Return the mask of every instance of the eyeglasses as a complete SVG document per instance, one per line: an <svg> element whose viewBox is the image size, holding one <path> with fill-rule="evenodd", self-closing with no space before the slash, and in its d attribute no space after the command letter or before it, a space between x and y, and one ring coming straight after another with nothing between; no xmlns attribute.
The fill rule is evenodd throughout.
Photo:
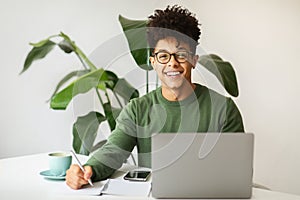
<svg viewBox="0 0 300 200"><path fill-rule="evenodd" d="M172 56L174 56L175 60L179 63L183 63L187 61L190 55L192 55L192 53L187 51L179 51L175 53L171 54L169 52L163 51L158 52L154 53L154 57L156 57L157 61L162 64L165 64L169 62Z"/></svg>

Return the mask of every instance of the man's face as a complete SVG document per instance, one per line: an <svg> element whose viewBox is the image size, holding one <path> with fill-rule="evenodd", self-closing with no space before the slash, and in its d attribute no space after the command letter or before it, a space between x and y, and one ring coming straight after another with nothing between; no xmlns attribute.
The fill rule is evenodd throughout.
<svg viewBox="0 0 300 200"><path fill-rule="evenodd" d="M190 45L184 42L179 42L173 37L169 37L158 41L154 51L155 56L150 58L151 63L153 67L156 71L161 81L162 87L166 89L177 90L184 88L184 86L191 86L191 70L196 64L198 56L192 55ZM171 56L169 62L168 60L169 54L173 54ZM174 53L177 53L176 59L175 57Z"/></svg>

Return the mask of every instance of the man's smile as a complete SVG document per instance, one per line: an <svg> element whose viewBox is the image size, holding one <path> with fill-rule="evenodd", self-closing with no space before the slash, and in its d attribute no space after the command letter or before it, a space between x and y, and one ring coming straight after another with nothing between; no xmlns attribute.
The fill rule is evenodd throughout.
<svg viewBox="0 0 300 200"><path fill-rule="evenodd" d="M177 76L182 74L184 72L176 71L167 71L169 72L164 72L165 75L170 76Z"/></svg>

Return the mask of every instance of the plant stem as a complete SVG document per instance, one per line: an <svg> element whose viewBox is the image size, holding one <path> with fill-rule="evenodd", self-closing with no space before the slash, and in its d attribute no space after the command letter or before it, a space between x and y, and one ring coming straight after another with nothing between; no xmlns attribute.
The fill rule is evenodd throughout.
<svg viewBox="0 0 300 200"><path fill-rule="evenodd" d="M110 99L108 95L107 90L105 90L105 95L109 104L111 105Z"/></svg>
<svg viewBox="0 0 300 200"><path fill-rule="evenodd" d="M150 92L149 91L149 72L150 71L146 70L146 93Z"/></svg>
<svg viewBox="0 0 300 200"><path fill-rule="evenodd" d="M104 109L104 105L103 107L104 104L99 92L97 88L95 88L95 90L97 94L99 100L103 109Z"/></svg>
<svg viewBox="0 0 300 200"><path fill-rule="evenodd" d="M146 93L150 92L149 91L149 72L150 71L146 70ZM149 60L150 56L150 49L148 45L147 52L147 65L150 66L150 58Z"/></svg>
<svg viewBox="0 0 300 200"><path fill-rule="evenodd" d="M119 105L122 109L123 107L123 106L119 98L116 93L116 92L113 91L113 93L118 102Z"/></svg>
<svg viewBox="0 0 300 200"><path fill-rule="evenodd" d="M83 64L85 67L84 61L87 65L88 65L92 71L97 70L97 68L87 57L75 43L65 34L61 32L59 36L62 37L70 43L74 49L74 52L81 58L80 60ZM83 60L84 62L82 62L82 58Z"/></svg>
<svg viewBox="0 0 300 200"><path fill-rule="evenodd" d="M76 55L79 59L85 69L88 70L88 69L85 63L81 57L76 53L75 52Z"/></svg>
<svg viewBox="0 0 300 200"><path fill-rule="evenodd" d="M77 55L83 59L85 63L87 63L89 67L90 67L92 71L95 70L97 70L97 68L87 57L77 46L74 47L76 47L75 51Z"/></svg>
<svg viewBox="0 0 300 200"><path fill-rule="evenodd" d="M76 54L82 64L85 69L88 69L83 59L82 58L83 54L84 55L82 51L81 54L80 54L76 52ZM95 86L95 90L97 94L99 100L103 109L104 109L104 105L103 107L104 104L100 94L97 88ZM86 58L86 60L87 60L92 64L93 67L94 65L89 61L90 60ZM80 48L76 47L77 50ZM92 65L90 65L88 65L90 66ZM96 70L96 67L95 68Z"/></svg>

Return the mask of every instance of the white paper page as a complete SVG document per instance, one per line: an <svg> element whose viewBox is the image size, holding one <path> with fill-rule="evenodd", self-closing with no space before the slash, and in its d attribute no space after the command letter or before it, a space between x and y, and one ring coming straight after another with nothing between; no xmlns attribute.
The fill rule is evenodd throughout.
<svg viewBox="0 0 300 200"><path fill-rule="evenodd" d="M149 181L146 182L130 181L119 179L109 179L109 180L106 187L103 188L102 194L114 195L129 196L141 196L146 197L149 195L151 188L151 182Z"/></svg>
<svg viewBox="0 0 300 200"><path fill-rule="evenodd" d="M73 195L77 196L78 195L91 196L100 195L102 189L106 181L103 181L99 182L94 182L93 185L95 186L86 185L81 188L81 189L76 190L72 189L63 182L54 184L51 186L52 188L53 193L59 195Z"/></svg>

